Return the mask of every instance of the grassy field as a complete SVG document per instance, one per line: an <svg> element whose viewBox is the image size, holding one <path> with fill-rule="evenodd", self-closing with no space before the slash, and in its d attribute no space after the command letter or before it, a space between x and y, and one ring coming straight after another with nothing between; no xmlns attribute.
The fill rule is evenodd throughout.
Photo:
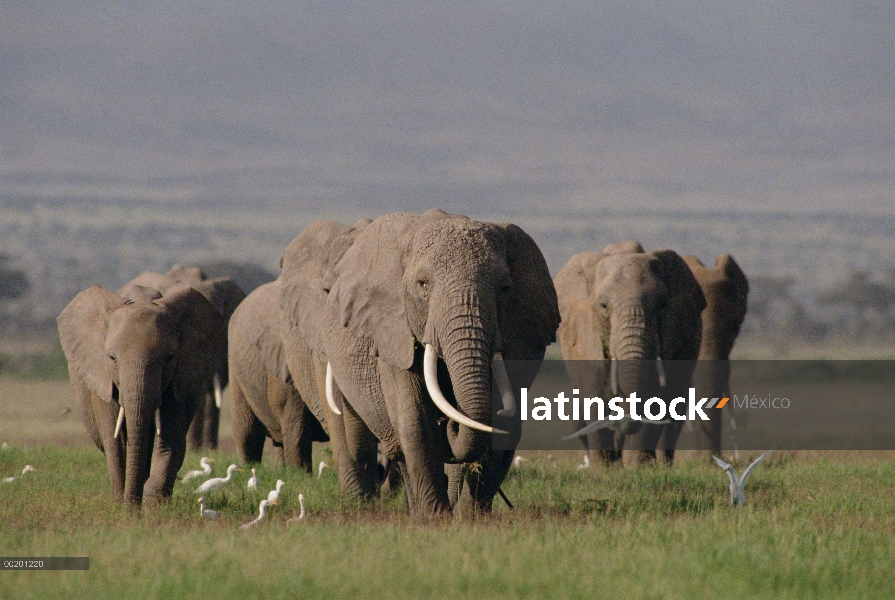
<svg viewBox="0 0 895 600"><path fill-rule="evenodd" d="M238 473L231 487L209 494L208 505L225 513L221 521L200 520L191 487L178 484L171 503L135 514L111 503L103 456L89 445L76 417L58 414L66 403L66 385L0 379L0 439L10 444L0 451L0 477L12 475L31 463L37 470L10 484L0 484L0 556L89 556L89 571L0 572L0 598L88 597L311 597L418 598L425 597L590 598L602 595L629 598L892 598L895 594L895 499L895 460L887 453L774 453L755 473L747 486L747 507L730 507L725 475L713 464L688 464L669 469L650 467L629 471L601 468L577 469L582 453L528 453L502 487L516 507L511 511L498 500L492 517L463 522L418 522L407 517L402 493L366 504L339 498L335 473L327 468L320 479L264 461L258 471L264 493L245 490L246 473ZM257 503L279 477L286 481L280 503L261 526L247 532L238 529L257 512ZM307 518L289 526L285 522L298 514L298 492L306 495ZM213 454L218 475L235 457L225 449ZM16 397L31 398L30 409L20 408L11 427L10 406ZM330 460L326 447L319 445L314 460ZM194 469L199 455L189 454L186 465Z"/></svg>

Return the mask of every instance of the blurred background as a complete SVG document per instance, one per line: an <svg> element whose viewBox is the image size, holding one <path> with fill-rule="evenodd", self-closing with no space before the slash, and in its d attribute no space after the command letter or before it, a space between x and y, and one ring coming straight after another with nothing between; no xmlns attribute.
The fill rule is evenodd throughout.
<svg viewBox="0 0 895 600"><path fill-rule="evenodd" d="M516 222L534 236L554 273L575 253L627 239L698 256L708 265L724 251L733 255L751 280L749 310L735 357L892 358L895 345L895 4L882 0L784 2L751 4L686 1L630 2L277 2L251 3L190 1L170 4L35 1L4 4L0 21L0 373L66 377L54 319L75 294L94 283L113 290L146 269L165 271L174 263L202 266L210 276L228 274L249 290L277 276L281 251L310 222L321 217L345 221L402 210L420 212L435 207L484 220Z"/></svg>

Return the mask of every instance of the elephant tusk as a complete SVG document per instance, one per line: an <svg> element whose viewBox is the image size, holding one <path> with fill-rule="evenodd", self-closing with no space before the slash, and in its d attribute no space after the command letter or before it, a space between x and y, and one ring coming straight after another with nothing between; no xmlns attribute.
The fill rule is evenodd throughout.
<svg viewBox="0 0 895 600"><path fill-rule="evenodd" d="M223 397L221 382L219 374L215 373L213 377L213 383L215 403L217 408L220 409L222 405Z"/></svg>
<svg viewBox="0 0 895 600"><path fill-rule="evenodd" d="M610 366L610 380L611 390L613 394L617 396L619 388L618 381L618 361L614 358L612 358Z"/></svg>
<svg viewBox="0 0 895 600"><path fill-rule="evenodd" d="M460 411L453 407L443 395L438 385L437 376L437 356L434 349L430 344L426 344L424 356L424 376L427 390L436 406L449 418L464 426L488 433L494 433L507 434L507 432L482 424L464 415Z"/></svg>
<svg viewBox="0 0 895 600"><path fill-rule="evenodd" d="M125 419L124 410L123 406L121 406L118 414L115 431L114 436L116 439L119 437L120 431Z"/></svg>
<svg viewBox="0 0 895 600"><path fill-rule="evenodd" d="M657 367L659 382L660 387L666 387L666 377L661 357L657 357Z"/></svg>
<svg viewBox="0 0 895 600"><path fill-rule="evenodd" d="M333 381L334 379L330 362L327 362L327 368L325 386L325 392L327 403L332 412L337 415L342 415L341 411L335 402L333 390Z"/></svg>
<svg viewBox="0 0 895 600"><path fill-rule="evenodd" d="M502 417L514 418L516 411L516 406L514 394L502 358L502 354L498 352L494 356L492 362L492 369L502 401L503 407L497 414Z"/></svg>
<svg viewBox="0 0 895 600"><path fill-rule="evenodd" d="M157 435L159 435L160 437L161 429L160 409L157 409L155 413L155 419Z"/></svg>

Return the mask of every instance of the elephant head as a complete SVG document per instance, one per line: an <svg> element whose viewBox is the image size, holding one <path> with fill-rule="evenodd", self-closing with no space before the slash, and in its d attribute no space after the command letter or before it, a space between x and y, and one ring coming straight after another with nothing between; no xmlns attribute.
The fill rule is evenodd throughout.
<svg viewBox="0 0 895 600"><path fill-rule="evenodd" d="M94 440L107 456L114 494L129 504L139 505L152 466L152 480L148 494L163 497L169 495L184 454L186 429L205 390L204 386L226 353L226 329L222 315L196 290L185 286L173 288L163 295L145 287L132 287L126 298L95 286L78 294L57 318L62 348L68 360L70 376L89 429L94 433ZM150 465L157 427L160 437L157 452L160 464ZM123 455L123 464L115 463Z"/></svg>
<svg viewBox="0 0 895 600"><path fill-rule="evenodd" d="M555 293L544 258L532 239L516 225L484 223L433 209L420 216L406 213L388 214L373 221L358 237L335 268L328 302L341 326L370 346L371 353L398 371L423 372L429 397L448 418L446 433L451 455L441 458L463 462L477 461L490 447L492 364L494 358L541 360L545 347L554 340L559 317ZM404 447L404 454L434 450Z"/></svg>

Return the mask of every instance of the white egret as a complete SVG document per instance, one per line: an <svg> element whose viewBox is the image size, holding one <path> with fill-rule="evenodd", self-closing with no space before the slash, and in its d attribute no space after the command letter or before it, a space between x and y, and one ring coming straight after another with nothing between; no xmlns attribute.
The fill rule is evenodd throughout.
<svg viewBox="0 0 895 600"><path fill-rule="evenodd" d="M521 463L526 460L523 456L516 455L513 460L513 466L516 468L521 468Z"/></svg>
<svg viewBox="0 0 895 600"><path fill-rule="evenodd" d="M740 477L737 476L732 465L713 455L712 457L719 466L724 469L729 479L729 487L731 499L731 504L741 505L745 505L745 499L744 488L748 479L753 471L773 450L769 450L761 455L750 464L748 466Z"/></svg>
<svg viewBox="0 0 895 600"><path fill-rule="evenodd" d="M318 470L318 474L317 479L320 479L322 474L323 470L328 466L326 462L322 461L319 463Z"/></svg>
<svg viewBox="0 0 895 600"><path fill-rule="evenodd" d="M217 511L206 509L205 502L205 497L203 496L198 499L197 504L201 505L200 506L200 516L203 518L208 518L215 519L220 517L221 513Z"/></svg>
<svg viewBox="0 0 895 600"><path fill-rule="evenodd" d="M590 467L590 462L589 455L585 454L583 458L583 462L576 467L579 469L586 469Z"/></svg>
<svg viewBox="0 0 895 600"><path fill-rule="evenodd" d="M227 468L227 476L224 478L213 478L206 481L195 490L194 493L204 493L215 490L230 482L232 478L232 473L237 470L245 472L233 463Z"/></svg>
<svg viewBox="0 0 895 600"><path fill-rule="evenodd" d="M288 525L294 522L300 521L304 518L306 513L304 503L304 497L303 493L299 493L298 497L300 505L300 512L299 516L289 519L286 524Z"/></svg>
<svg viewBox="0 0 895 600"><path fill-rule="evenodd" d="M267 499L270 503L277 503L279 498L280 490L285 483L282 479L278 479L276 483L276 489L269 492Z"/></svg>
<svg viewBox="0 0 895 600"><path fill-rule="evenodd" d="M242 530L248 529L253 527L262 521L265 515L266 510L267 506L272 505L276 505L276 502L271 502L265 499L260 502L259 509L259 516L251 522L244 524L239 528Z"/></svg>
<svg viewBox="0 0 895 600"><path fill-rule="evenodd" d="M251 468L252 476L248 481L247 485L247 489L252 490L257 489L258 485L258 479L256 473L256 468Z"/></svg>
<svg viewBox="0 0 895 600"><path fill-rule="evenodd" d="M23 469L21 475L17 477L15 476L8 477L1 479L2 483L11 483L19 477L23 476L28 473L36 470L32 465L28 464Z"/></svg>
<svg viewBox="0 0 895 600"><path fill-rule="evenodd" d="M181 481L186 482L194 478L205 475L209 475L213 472L210 463L215 460L207 457L202 457L200 461L201 470L192 470L187 472L184 476Z"/></svg>

